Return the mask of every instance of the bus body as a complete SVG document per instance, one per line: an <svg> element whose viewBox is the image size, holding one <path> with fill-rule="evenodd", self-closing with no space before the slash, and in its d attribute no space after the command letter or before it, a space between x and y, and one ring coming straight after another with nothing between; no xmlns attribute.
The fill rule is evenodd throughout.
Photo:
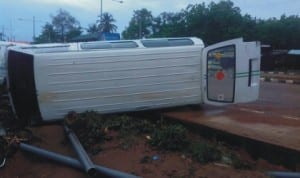
<svg viewBox="0 0 300 178"><path fill-rule="evenodd" d="M243 42L242 38L222 42L205 48L201 39L192 37L190 38L169 38L114 41L105 41L62 44L51 44L38 46L16 47L10 48L8 52L8 69L7 76L9 93L12 105L17 116L23 119L40 119L47 121L62 119L69 111L82 112L91 110L103 113L108 113L143 110L204 103L215 105L221 105L254 101L258 98L260 67L260 44L256 42Z"/></svg>

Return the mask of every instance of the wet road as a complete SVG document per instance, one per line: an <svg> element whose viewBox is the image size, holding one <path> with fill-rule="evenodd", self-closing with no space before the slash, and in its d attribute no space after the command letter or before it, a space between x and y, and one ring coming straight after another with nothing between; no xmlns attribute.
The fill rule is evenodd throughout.
<svg viewBox="0 0 300 178"><path fill-rule="evenodd" d="M279 116L282 118L295 120L299 120L300 122L300 85L287 84L277 83L272 83L262 82L261 85L259 100L258 101L253 103L240 105L240 107L243 107L258 111L260 111L256 113L265 114L270 114L275 116Z"/></svg>
<svg viewBox="0 0 300 178"><path fill-rule="evenodd" d="M300 85L296 85L279 83L273 83L261 82L260 96L257 101L252 103L232 105L225 107L220 107L204 106L202 110L171 112L165 113L166 116L185 121L199 124L233 134L252 139L295 150L300 151L300 92Z"/></svg>

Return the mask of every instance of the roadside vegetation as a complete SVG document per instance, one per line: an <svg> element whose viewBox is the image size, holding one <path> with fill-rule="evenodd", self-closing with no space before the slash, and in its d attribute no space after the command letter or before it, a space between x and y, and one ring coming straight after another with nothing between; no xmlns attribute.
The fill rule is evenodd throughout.
<svg viewBox="0 0 300 178"><path fill-rule="evenodd" d="M122 33L123 39L133 39L159 37L179 37L194 36L203 39L207 45L230 39L242 37L246 40L250 41L255 40L260 41L264 44L268 44L277 49L295 49L300 48L300 17L296 15L287 16L283 14L280 18L271 17L268 19L260 19L255 17L255 14L242 14L241 9L229 0L222 0L218 2L191 4L178 12L162 12L155 17L150 10L145 8L134 10L128 24ZM81 26L79 21L68 12L60 8L55 15L51 15L51 22L46 23L43 27L41 34L35 39L34 43L65 42L70 42L73 38L83 34L85 28ZM91 22L87 30L87 34L96 34L102 32L117 32L116 20L110 13L103 13L102 21Z"/></svg>
<svg viewBox="0 0 300 178"><path fill-rule="evenodd" d="M250 169L253 167L251 164L241 160L238 154L226 147L216 141L209 141L201 137L181 123L172 121L162 118L158 119L150 118L142 118L125 115L102 115L92 111L91 111L78 114L74 112L72 112L67 115L64 122L72 129L73 129L86 150L92 154L96 154L102 151L102 144L116 139L120 141L119 147L123 149L129 149L139 140L144 138L145 142L149 148L161 152L175 152L180 154L185 158L189 158L199 163L204 164L215 162L228 165L238 169ZM148 162L150 158L143 158L140 162Z"/></svg>

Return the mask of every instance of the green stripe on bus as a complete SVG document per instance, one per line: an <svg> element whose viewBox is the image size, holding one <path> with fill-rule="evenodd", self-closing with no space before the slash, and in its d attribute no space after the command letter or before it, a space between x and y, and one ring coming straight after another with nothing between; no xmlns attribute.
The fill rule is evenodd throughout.
<svg viewBox="0 0 300 178"><path fill-rule="evenodd" d="M236 73L236 75L248 74L250 72L238 72L240 73ZM251 71L251 73L260 73L260 71L258 70L254 71Z"/></svg>
<svg viewBox="0 0 300 178"><path fill-rule="evenodd" d="M234 77L237 78L250 77L248 75L241 75L239 76ZM250 76L260 76L260 74L253 74Z"/></svg>
<svg viewBox="0 0 300 178"><path fill-rule="evenodd" d="M251 75L260 75L262 73L252 72L251 71ZM249 73L245 73L247 74L237 74L234 76L240 76L249 75Z"/></svg>

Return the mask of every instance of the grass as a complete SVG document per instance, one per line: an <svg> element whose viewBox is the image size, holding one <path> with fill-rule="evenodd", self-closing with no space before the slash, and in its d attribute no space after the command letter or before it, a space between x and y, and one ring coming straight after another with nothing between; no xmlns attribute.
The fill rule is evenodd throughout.
<svg viewBox="0 0 300 178"><path fill-rule="evenodd" d="M207 163L211 162L220 161L222 157L222 153L221 152L218 148L217 145L212 145L202 141L198 141L196 142L195 142L190 145L189 152L194 160L195 160L201 163Z"/></svg>
<svg viewBox="0 0 300 178"><path fill-rule="evenodd" d="M150 145L153 146L157 147L159 149L164 150L179 151L184 150L189 143L188 139L187 138L187 129L181 125L179 124L172 124L170 125L165 125L159 128L156 128L153 132L149 141Z"/></svg>
<svg viewBox="0 0 300 178"><path fill-rule="evenodd" d="M120 147L123 149L129 149L132 145L136 144L136 140L139 135L149 136L147 142L152 149L156 149L164 151L174 151L182 153L190 157L195 161L205 164L211 162L221 161L224 151L220 149L218 144L214 144L201 139L189 136L193 133L187 129L184 125L175 122L171 122L162 118L156 120L152 119L138 118L125 115L102 115L94 111L91 111L78 114L71 111L66 117L65 122L70 128L74 130L84 147L91 153L96 154L102 150L101 143L115 139L120 139ZM248 168L249 166L241 161L238 156L232 155L228 157L233 167L240 169ZM116 132L118 136L111 137L109 133L113 131Z"/></svg>

